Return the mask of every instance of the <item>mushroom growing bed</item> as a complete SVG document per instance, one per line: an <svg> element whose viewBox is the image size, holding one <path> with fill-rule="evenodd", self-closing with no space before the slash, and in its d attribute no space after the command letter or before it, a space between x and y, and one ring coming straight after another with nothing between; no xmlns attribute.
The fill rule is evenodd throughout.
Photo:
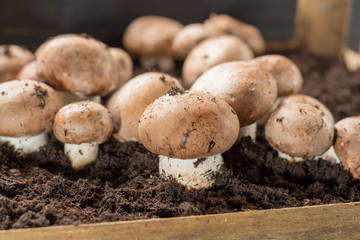
<svg viewBox="0 0 360 240"><path fill-rule="evenodd" d="M250 210L281 208L360 201L360 181L353 178L349 172L343 169L342 165L332 163L323 159L292 163L278 157L278 153L270 147L263 135L263 129L258 127L257 141L253 142L248 138L243 139L222 155L226 164L212 189L195 191L187 190L172 181L164 181L160 179L158 169L158 157L147 150L140 144L135 142L121 143L113 138L101 145L98 157L94 163L80 171L74 171L63 151L63 145L51 134L49 144L39 151L31 154L25 158L18 156L6 145L0 145L0 229L40 227L54 225L76 225L82 223L88 223L185 216L235 212ZM315 97L330 109L336 121L349 116L360 115L360 71L353 73L348 72L343 61L327 58L316 57L303 51L296 50L277 53L288 57L295 62L300 69L304 78L304 89L300 92ZM178 70L171 75L178 77ZM137 73L144 71L138 67Z"/></svg>

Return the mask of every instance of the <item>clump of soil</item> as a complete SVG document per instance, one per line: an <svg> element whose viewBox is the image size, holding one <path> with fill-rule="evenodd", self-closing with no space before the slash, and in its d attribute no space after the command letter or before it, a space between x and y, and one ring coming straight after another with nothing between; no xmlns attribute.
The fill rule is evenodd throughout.
<svg viewBox="0 0 360 240"><path fill-rule="evenodd" d="M75 173L63 152L63 144L59 142L51 135L51 141L46 148L25 158L17 156L6 145L0 145L0 229L23 228L98 222L170 217L235 212L250 209L263 209L358 201L360 200L360 181L353 179L349 173L343 169L341 165L332 164L324 160L315 161L309 160L298 163L290 163L278 157L276 152L269 146L260 130L256 144L246 138L232 147L229 151L223 154L226 166L218 176L216 185L209 190L189 191L172 182L162 181L159 177L157 156L147 151L140 143L120 143L113 139L100 146L99 156L95 163L84 170ZM360 115L360 72L350 73L346 70L344 63L333 59L319 58L302 51L292 51L279 53L290 57L302 71L305 81L303 92L320 100L333 112L336 121L348 116Z"/></svg>

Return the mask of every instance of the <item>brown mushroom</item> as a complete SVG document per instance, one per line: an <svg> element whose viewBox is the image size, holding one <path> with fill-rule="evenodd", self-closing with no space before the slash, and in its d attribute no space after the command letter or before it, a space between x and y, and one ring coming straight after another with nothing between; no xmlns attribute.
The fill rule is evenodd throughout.
<svg viewBox="0 0 360 240"><path fill-rule="evenodd" d="M35 60L28 63L21 69L16 78L17 79L28 79L32 80L41 81L37 75L36 68L36 62Z"/></svg>
<svg viewBox="0 0 360 240"><path fill-rule="evenodd" d="M125 49L131 54L139 58L142 65L145 69L149 69L158 66L161 71L167 72L174 68L174 63L173 61L174 53L172 49L172 42L175 35L183 26L180 22L172 19L160 16L143 16L136 19L130 23L124 33L123 42Z"/></svg>
<svg viewBox="0 0 360 240"><path fill-rule="evenodd" d="M114 89L118 89L125 84L128 80L132 78L133 74L133 65L132 60L128 53L127 54L123 49L113 47L109 49L112 56L117 64L118 76L118 80L116 83L116 88Z"/></svg>
<svg viewBox="0 0 360 240"><path fill-rule="evenodd" d="M182 73L184 81L185 87L189 88L201 74L214 66L225 62L241 60L249 60L254 57L253 53L249 47L239 38L235 36L227 35L209 38L208 38L203 41L194 47L187 56L183 65Z"/></svg>
<svg viewBox="0 0 360 240"><path fill-rule="evenodd" d="M29 62L33 60L34 59L34 55L28 50L19 46L15 45L0 45L0 83L6 81L15 79L20 70Z"/></svg>
<svg viewBox="0 0 360 240"><path fill-rule="evenodd" d="M180 82L176 79L167 74L159 72L147 72L134 77L130 80L121 88L112 95L107 104L107 107L111 113L115 130L114 137L120 141L139 141L138 132L138 122L142 114L148 105L167 92L173 87L182 88Z"/></svg>
<svg viewBox="0 0 360 240"><path fill-rule="evenodd" d="M239 122L235 112L225 101L208 93L190 93L186 92L183 94L169 95L165 95L157 99L147 107L140 119L138 131L140 139L144 146L153 153L160 154L160 173L166 178L173 178L181 184L190 189L200 189L210 187L214 182L214 176L223 163L221 153L227 150L235 143L239 129Z"/></svg>
<svg viewBox="0 0 360 240"><path fill-rule="evenodd" d="M61 106L61 101L53 89L44 83L32 80L11 80L0 84L0 142L9 144L17 151L21 154L28 154L37 150L48 143L48 132L52 127L52 122L56 113Z"/></svg>
<svg viewBox="0 0 360 240"><path fill-rule="evenodd" d="M64 144L64 152L71 162L74 169L78 170L95 161L98 151L98 145L109 139L113 130L110 112L103 105L89 101L82 101L80 102L72 103L61 108L55 116L53 131L57 139Z"/></svg>

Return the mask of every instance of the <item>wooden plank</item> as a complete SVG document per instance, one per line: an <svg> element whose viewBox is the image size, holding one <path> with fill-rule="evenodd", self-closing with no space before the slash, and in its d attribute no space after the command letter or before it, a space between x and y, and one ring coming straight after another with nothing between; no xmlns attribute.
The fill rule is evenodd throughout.
<svg viewBox="0 0 360 240"><path fill-rule="evenodd" d="M321 56L327 56L341 58L345 47L347 43L347 39L348 35L350 14L351 12L352 0L298 0L295 27L295 40L311 52Z"/></svg>
<svg viewBox="0 0 360 240"><path fill-rule="evenodd" d="M253 211L225 214L163 219L144 220L125 222L119 222L43 228L0 231L0 240L18 240L22 239L35 240L46 240L71 239L75 240L92 239L154 239L158 240L165 239L277 239L330 239L360 239L360 203L351 203L347 204L339 204L283 209Z"/></svg>

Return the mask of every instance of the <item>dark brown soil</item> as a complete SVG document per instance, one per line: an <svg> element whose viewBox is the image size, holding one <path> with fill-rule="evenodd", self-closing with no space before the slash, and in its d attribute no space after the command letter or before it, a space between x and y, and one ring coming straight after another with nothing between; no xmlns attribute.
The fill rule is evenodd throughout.
<svg viewBox="0 0 360 240"><path fill-rule="evenodd" d="M356 201L360 201L360 181L354 180L348 172L342 169L342 165L335 165L323 160L309 160L299 163L290 163L278 157L264 139L260 130L256 144L245 138L224 154L226 168L218 177L216 185L208 191L187 191L173 182L165 182L159 179L156 156L137 143L120 143L113 139L102 145L98 159L94 164L79 172L73 171L63 153L62 145L51 136L51 143L44 149L25 158L17 157L6 145L0 145L0 229L37 227L53 225L61 225L153 218L157 218L234 212L249 209L264 209ZM360 115L360 72L348 73L343 63L332 59L318 58L303 52L296 51L282 53L295 61L302 71L305 81L303 92L319 99L333 112L336 120L353 115Z"/></svg>

